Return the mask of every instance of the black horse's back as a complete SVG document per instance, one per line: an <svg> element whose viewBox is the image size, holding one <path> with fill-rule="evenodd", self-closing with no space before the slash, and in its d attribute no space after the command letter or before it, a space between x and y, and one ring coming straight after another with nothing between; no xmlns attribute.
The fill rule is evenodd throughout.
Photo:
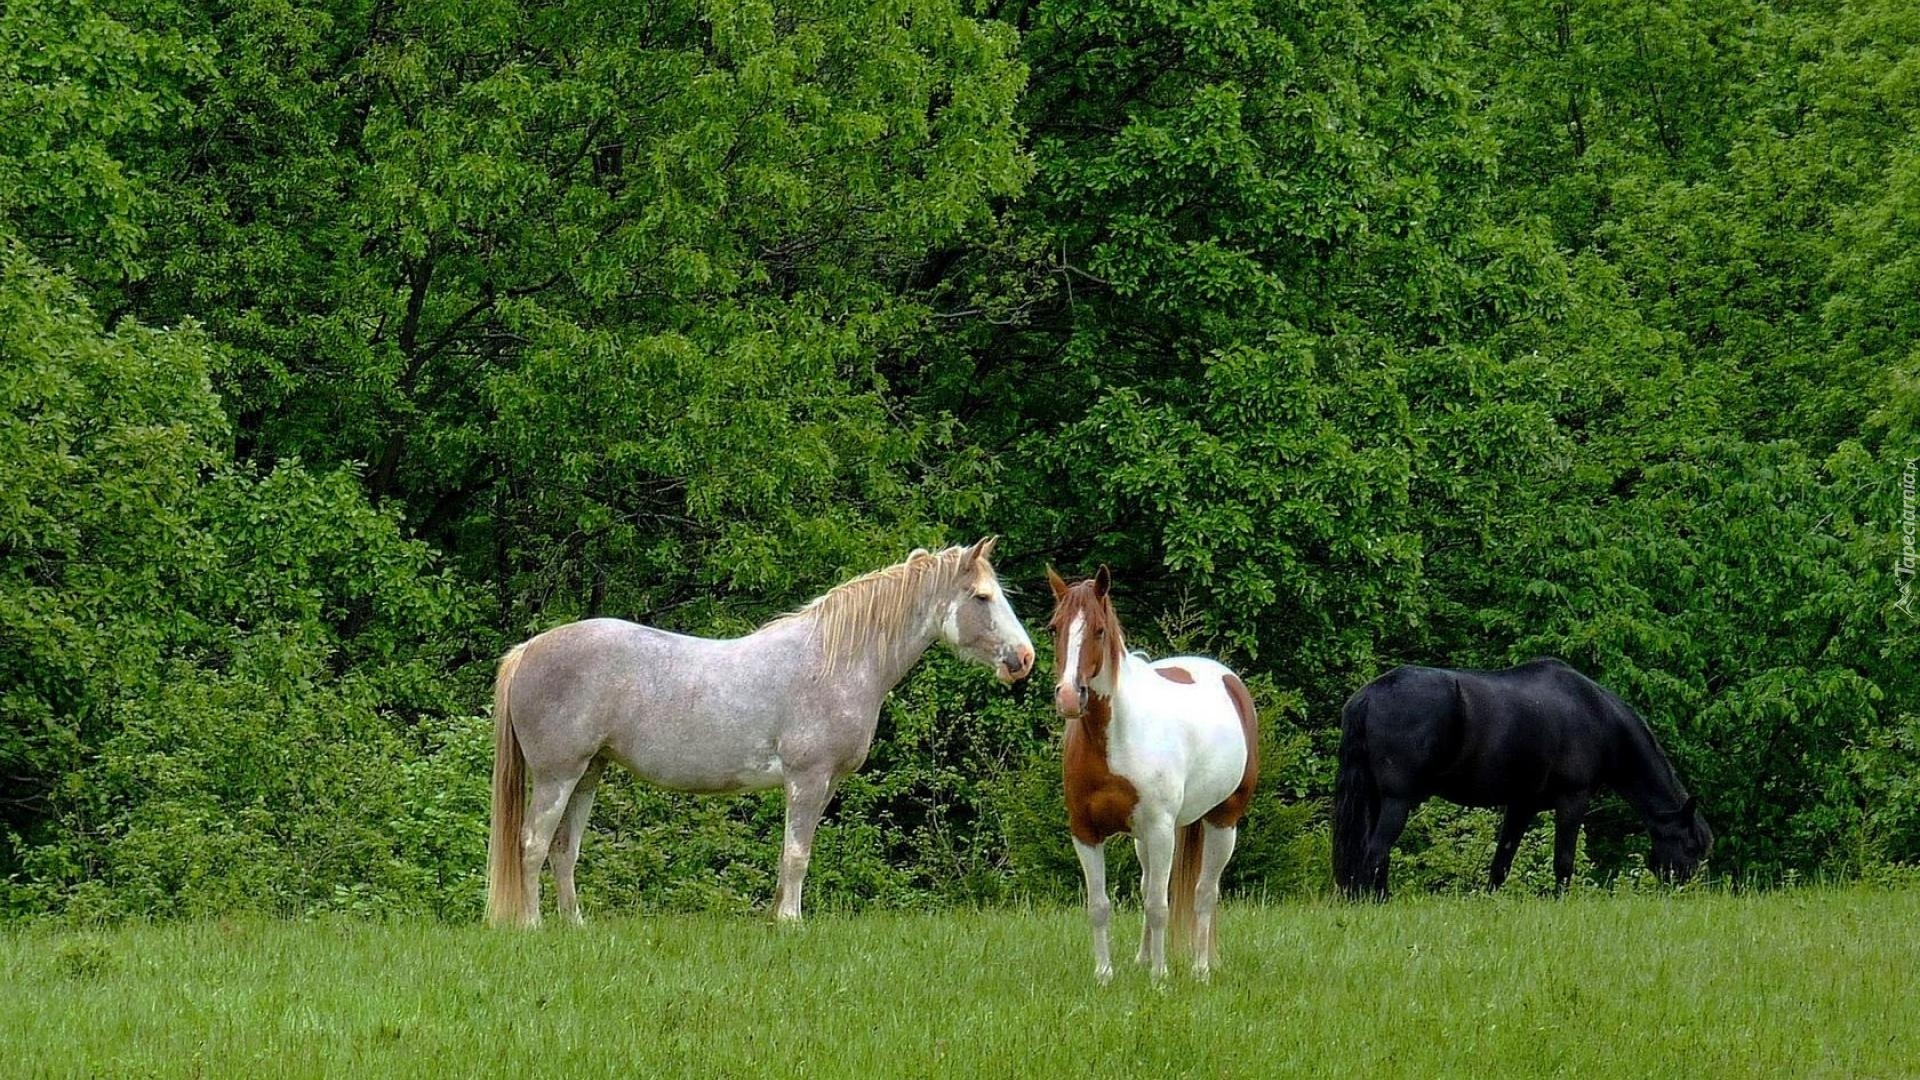
<svg viewBox="0 0 1920 1080"><path fill-rule="evenodd" d="M1376 785L1387 794L1409 794L1421 785L1423 775L1438 765L1442 770L1459 758L1470 733L1464 726L1460 672L1428 667L1407 666L1394 669L1362 691L1368 695L1370 761L1374 767Z"/></svg>
<svg viewBox="0 0 1920 1080"><path fill-rule="evenodd" d="M1632 735L1627 725L1639 723L1618 699L1562 661L1542 657L1511 668L1494 670L1400 667L1361 690L1367 703L1366 746L1375 785L1381 795L1419 801L1436 795L1467 806L1496 807L1531 801L1546 809L1553 791L1590 788L1599 783L1613 746Z"/></svg>
<svg viewBox="0 0 1920 1080"><path fill-rule="evenodd" d="M1647 818L1656 843L1656 863L1684 877L1711 837L1702 820L1694 829L1692 805L1645 723L1620 699L1561 660L1542 657L1508 669L1486 670L1406 666L1391 670L1355 693L1346 704L1334 809L1334 867L1336 883L1346 893L1386 894L1386 853L1412 809L1433 796L1465 805L1509 809L1490 877L1499 884L1528 821L1543 809L1557 812L1563 835L1556 856L1556 875L1564 882L1573 867L1571 838L1593 792L1602 785L1616 789Z"/></svg>

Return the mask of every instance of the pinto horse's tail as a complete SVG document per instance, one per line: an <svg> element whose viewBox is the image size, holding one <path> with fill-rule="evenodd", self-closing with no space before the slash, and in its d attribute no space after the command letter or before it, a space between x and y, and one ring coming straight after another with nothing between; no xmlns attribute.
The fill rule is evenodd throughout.
<svg viewBox="0 0 1920 1080"><path fill-rule="evenodd" d="M524 652L525 644L514 647L502 658L497 671L494 699L495 751L492 781L491 829L489 841L488 897L488 921L495 926L521 925L531 921L532 912L527 911L522 835L526 807L525 780L525 758L513 728L509 704L511 681Z"/></svg>
<svg viewBox="0 0 1920 1080"><path fill-rule="evenodd" d="M1169 939L1189 950L1197 945L1196 937L1197 925L1196 898L1203 863L1205 843L1205 822L1203 818L1176 829L1169 887Z"/></svg>
<svg viewBox="0 0 1920 1080"><path fill-rule="evenodd" d="M1348 700L1343 710L1343 730L1335 788L1332 832L1334 881L1338 889L1349 898L1360 896L1363 888L1362 877L1368 841L1378 812L1378 792L1367 758L1366 720L1367 716L1367 690L1363 689Z"/></svg>

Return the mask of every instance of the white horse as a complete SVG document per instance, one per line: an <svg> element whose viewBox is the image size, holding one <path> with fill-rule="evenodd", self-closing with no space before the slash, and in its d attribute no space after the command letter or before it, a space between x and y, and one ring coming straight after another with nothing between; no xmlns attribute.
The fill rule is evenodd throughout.
<svg viewBox="0 0 1920 1080"><path fill-rule="evenodd" d="M1023 678L1033 666L1033 645L1009 605L989 562L994 537L969 546L913 553L902 563L859 577L742 638L719 640L683 636L615 619L592 619L557 627L511 649L499 665L495 691L496 736L489 866L489 919L497 925L539 923L540 867L551 856L561 915L577 924L581 917L573 872L602 768L611 759L661 787L688 792L725 793L785 787L786 825L775 904L779 919L797 920L814 832L835 785L865 762L883 699L937 638L962 656L993 667L1004 682Z"/></svg>
<svg viewBox="0 0 1920 1080"><path fill-rule="evenodd" d="M1095 578L1069 586L1049 567L1048 578L1057 603L1051 622L1058 675L1054 704L1068 723L1065 735L1064 783L1069 822L1086 885L1097 980L1105 984L1113 976L1107 935L1111 906L1107 893L1103 842L1114 833L1131 832L1142 869L1145 926L1137 959L1158 979L1166 976L1166 933L1170 918L1190 945L1194 975L1206 980L1214 958L1214 916L1222 873L1234 849L1238 825L1257 783L1257 717L1247 688L1233 672L1210 658L1176 657L1153 662L1128 651L1110 599L1110 574L1103 565Z"/></svg>

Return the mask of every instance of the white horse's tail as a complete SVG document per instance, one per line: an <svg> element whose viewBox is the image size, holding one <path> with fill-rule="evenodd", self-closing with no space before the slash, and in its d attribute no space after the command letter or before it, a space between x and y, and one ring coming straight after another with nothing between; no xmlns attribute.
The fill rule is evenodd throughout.
<svg viewBox="0 0 1920 1080"><path fill-rule="evenodd" d="M1169 935L1171 942L1183 948L1192 949L1196 947L1197 922L1196 901L1205 848L1205 822L1203 817L1176 831L1169 888Z"/></svg>
<svg viewBox="0 0 1920 1080"><path fill-rule="evenodd" d="M509 705L511 680L526 647L524 643L511 649L502 659L497 672L494 699L495 749L492 783L491 824L488 879L488 920L494 926L522 925L530 921L533 913L527 910L523 852L523 828L526 808L525 759L513 727Z"/></svg>

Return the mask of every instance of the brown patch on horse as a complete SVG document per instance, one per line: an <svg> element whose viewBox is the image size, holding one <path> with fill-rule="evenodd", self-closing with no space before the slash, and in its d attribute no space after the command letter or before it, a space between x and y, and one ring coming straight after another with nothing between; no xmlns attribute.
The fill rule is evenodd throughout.
<svg viewBox="0 0 1920 1080"><path fill-rule="evenodd" d="M1255 708L1249 692L1242 681L1235 675L1228 673L1223 680L1239 714L1247 749L1247 760L1241 781L1234 792L1203 817L1208 823L1221 828L1236 826L1251 801L1258 780L1258 726Z"/></svg>
<svg viewBox="0 0 1920 1080"><path fill-rule="evenodd" d="M1195 681L1193 675L1184 668L1176 666L1152 668L1155 672L1163 678L1178 684L1192 685Z"/></svg>
<svg viewBox="0 0 1920 1080"><path fill-rule="evenodd" d="M1091 694L1085 711L1067 724L1064 743L1064 786L1070 829L1076 840L1095 846L1113 834L1127 831L1131 815L1139 799L1133 782L1111 771L1108 756L1107 726L1111 717L1110 701L1103 697Z"/></svg>
<svg viewBox="0 0 1920 1080"><path fill-rule="evenodd" d="M1064 740L1063 780L1070 827L1076 840L1094 845L1117 833L1127 831L1139 797L1133 782L1113 772L1108 757L1108 731L1112 704L1109 698L1086 690L1085 707L1068 719ZM1083 638L1078 671L1061 673L1065 684L1086 689L1101 672L1117 672L1124 659L1124 635L1110 599L1110 571L1103 565L1094 578L1069 586L1049 567L1049 582L1057 602L1050 624L1058 655L1063 636L1076 616L1082 619Z"/></svg>

